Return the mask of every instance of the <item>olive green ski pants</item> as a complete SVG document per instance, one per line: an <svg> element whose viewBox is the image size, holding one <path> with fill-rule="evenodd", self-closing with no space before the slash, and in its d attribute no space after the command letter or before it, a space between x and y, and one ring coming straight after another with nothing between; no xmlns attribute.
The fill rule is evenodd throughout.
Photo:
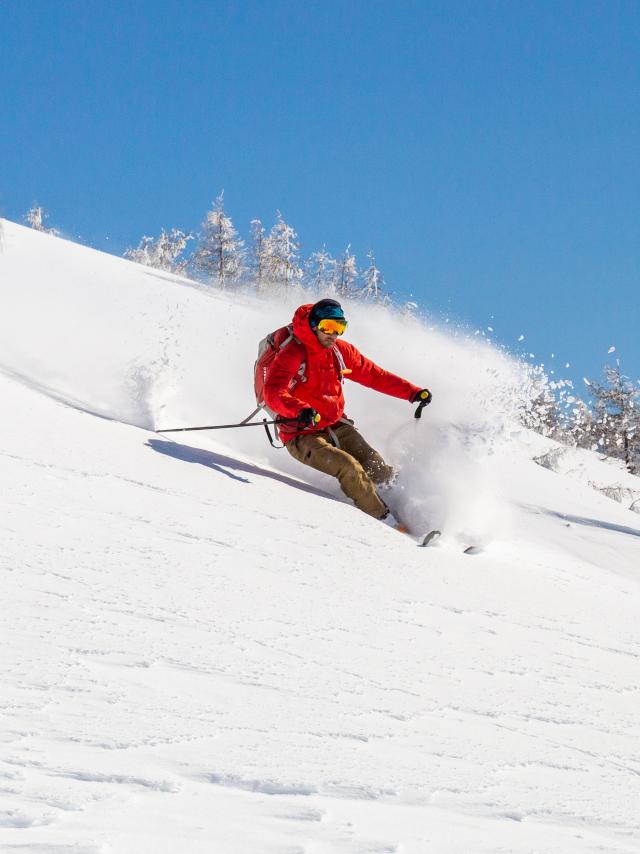
<svg viewBox="0 0 640 854"><path fill-rule="evenodd" d="M371 448L358 431L349 423L341 423L328 430L299 435L286 443L285 447L294 458L306 465L337 478L344 493L351 498L359 509L376 518L380 518L386 514L388 509L377 493L375 485L381 485L391 480L394 470L386 464L378 452Z"/></svg>

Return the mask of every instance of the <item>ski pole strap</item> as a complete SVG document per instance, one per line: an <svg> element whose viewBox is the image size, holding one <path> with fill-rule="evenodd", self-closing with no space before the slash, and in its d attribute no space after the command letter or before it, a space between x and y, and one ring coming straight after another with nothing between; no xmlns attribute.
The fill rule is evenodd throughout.
<svg viewBox="0 0 640 854"><path fill-rule="evenodd" d="M283 423L278 421L274 422L269 422L264 418L262 423L264 427L266 433L271 446L275 449L281 449L285 444L279 446L275 444L270 430L268 425L276 423Z"/></svg>

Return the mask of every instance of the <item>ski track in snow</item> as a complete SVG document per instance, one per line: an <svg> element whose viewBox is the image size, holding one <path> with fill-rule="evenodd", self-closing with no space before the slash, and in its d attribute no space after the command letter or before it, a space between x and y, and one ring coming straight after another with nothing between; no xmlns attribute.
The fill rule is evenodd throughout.
<svg viewBox="0 0 640 854"><path fill-rule="evenodd" d="M114 406L120 392L96 391L101 370L71 369L73 352L47 362L45 350L25 356L8 343L0 353L0 393L8 413L0 447L0 571L3 583L0 757L0 851L34 854L111 854L117 852L197 852L304 854L462 852L612 852L640 851L640 630L637 619L640 519L575 481L533 465L525 443L540 444L539 437L514 438L515 451L493 460L495 507L484 554L465 557L453 537L428 550L366 518L340 499L329 483L261 450L263 438L194 435L172 442L138 427L160 405L186 421L202 414L164 398L180 370L141 391L145 404ZM32 267L39 253L64 305L92 272L98 280L124 276L133 301L165 332L152 365L168 365L184 342L174 340L194 304L204 316L212 298L163 276L149 288L149 270L7 224L0 282L36 281ZM465 495L464 487L436 480L440 495ZM406 507L416 507L410 478L404 484ZM482 469L469 462L469 490ZM122 341L136 337L124 323ZM150 298L159 287L160 309Z"/></svg>

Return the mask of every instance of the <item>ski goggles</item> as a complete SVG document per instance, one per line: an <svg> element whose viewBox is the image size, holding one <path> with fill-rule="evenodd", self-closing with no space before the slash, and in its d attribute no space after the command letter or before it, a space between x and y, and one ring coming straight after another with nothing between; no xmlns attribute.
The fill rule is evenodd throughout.
<svg viewBox="0 0 640 854"><path fill-rule="evenodd" d="M324 318L318 321L317 328L325 334L335 334L342 335L345 331L348 324L345 319L331 318Z"/></svg>

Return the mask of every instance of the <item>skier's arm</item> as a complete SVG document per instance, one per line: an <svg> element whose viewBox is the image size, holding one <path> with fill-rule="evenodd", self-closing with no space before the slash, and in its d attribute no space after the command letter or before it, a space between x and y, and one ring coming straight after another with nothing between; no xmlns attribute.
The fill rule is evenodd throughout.
<svg viewBox="0 0 640 854"><path fill-rule="evenodd" d="M352 345L345 342L340 342L340 349L346 365L345 377L380 392L399 398L411 401L421 390L421 388L398 376L385 370L364 356Z"/></svg>
<svg viewBox="0 0 640 854"><path fill-rule="evenodd" d="M264 387L264 398L267 406L281 416L289 418L296 418L302 410L310 405L294 394L305 386L294 382L294 389L290 388L306 356L305 352L301 346L292 342L278 353L270 365Z"/></svg>

